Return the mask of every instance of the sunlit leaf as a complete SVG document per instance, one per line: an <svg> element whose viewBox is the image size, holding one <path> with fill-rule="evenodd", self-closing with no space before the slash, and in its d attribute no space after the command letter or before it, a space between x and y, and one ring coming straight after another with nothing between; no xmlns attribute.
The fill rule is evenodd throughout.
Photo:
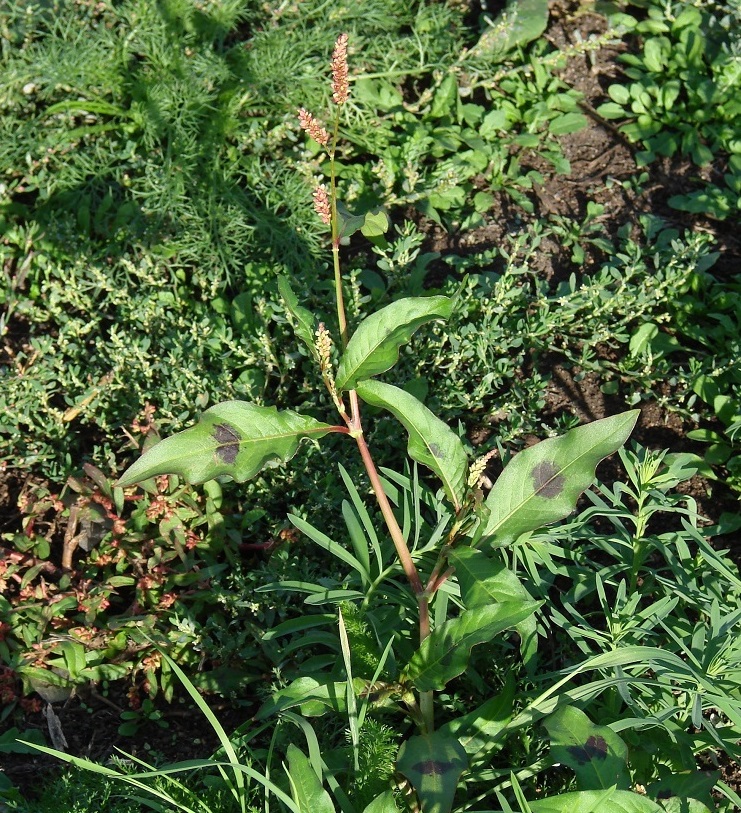
<svg viewBox="0 0 741 813"><path fill-rule="evenodd" d="M519 45L523 45L539 37L546 29L549 14L548 7L548 0L508 0L504 9L485 32L478 47L490 53L502 55Z"/></svg>
<svg viewBox="0 0 741 813"><path fill-rule="evenodd" d="M128 468L118 482L118 486L127 486L156 475L165 474L178 474L190 483L198 483L227 474L239 483L254 476L268 464L275 461L286 462L296 454L301 438L320 438L334 430L332 426L290 410L280 412L274 407L264 407L240 401L227 401L205 411L196 425L159 442Z"/></svg>
<svg viewBox="0 0 741 813"><path fill-rule="evenodd" d="M397 762L397 770L407 778L414 788L420 801L423 813L447 813L451 810L458 780L468 765L467 753L456 739L436 731L433 735L412 737L403 744L400 750Z"/></svg>
<svg viewBox="0 0 741 813"><path fill-rule="evenodd" d="M443 296L405 298L392 303L363 320L351 338L340 361L336 378L337 390L355 389L357 382L385 372L397 362L401 345L405 344L419 327L432 320L449 318L452 311L453 299Z"/></svg>
<svg viewBox="0 0 741 813"><path fill-rule="evenodd" d="M374 406L387 409L403 424L409 435L408 452L412 459L429 468L440 478L447 495L458 511L465 495L468 460L461 439L413 395L397 387L375 380L369 380L357 383L357 392L363 400Z"/></svg>
<svg viewBox="0 0 741 813"><path fill-rule="evenodd" d="M455 566L455 572L460 586L462 599L467 609L513 600L533 600L513 571L508 568L504 562L491 559L482 552L469 548L461 548L452 551L449 557L450 563ZM520 648L523 659L527 664L535 655L537 650L536 618L532 615L515 625L520 638Z"/></svg>
<svg viewBox="0 0 741 813"><path fill-rule="evenodd" d="M387 232L389 228L389 221L386 212L381 208L377 208L366 213L364 217L364 222L361 228L361 233L366 237L370 238L379 237Z"/></svg>
<svg viewBox="0 0 741 813"><path fill-rule="evenodd" d="M486 504L490 511L482 536L493 537L494 544L501 545L512 541L522 534L554 522L568 515L575 507L579 496L593 481L597 464L605 457L620 448L628 438L638 418L639 410L633 410L574 428L561 437L545 440L517 454L506 467L487 497Z"/></svg>
<svg viewBox="0 0 741 813"><path fill-rule="evenodd" d="M572 792L529 803L532 813L665 813L664 809L656 803L644 796L625 790L610 789L606 790Z"/></svg>
<svg viewBox="0 0 741 813"><path fill-rule="evenodd" d="M442 690L448 681L464 672L468 663L472 647L490 640L501 632L514 626L535 612L541 604L531 601L510 601L464 611L458 618L449 620L438 627L422 643L405 668L403 677L411 681L419 691Z"/></svg>
<svg viewBox="0 0 741 813"><path fill-rule="evenodd" d="M328 793L323 787L320 779L313 769L309 760L301 750L291 743L288 747L287 752L288 766L287 771L291 786L292 795L301 813L335 813L335 808Z"/></svg>
<svg viewBox="0 0 741 813"><path fill-rule="evenodd" d="M309 717L320 716L330 710L343 714L346 710L346 685L344 681L338 682L327 676L321 675L317 678L306 675L295 680L288 686L276 692L271 699L264 702L255 716L255 720L263 720L279 712L294 708L300 707L302 715ZM360 685L361 691L364 686Z"/></svg>

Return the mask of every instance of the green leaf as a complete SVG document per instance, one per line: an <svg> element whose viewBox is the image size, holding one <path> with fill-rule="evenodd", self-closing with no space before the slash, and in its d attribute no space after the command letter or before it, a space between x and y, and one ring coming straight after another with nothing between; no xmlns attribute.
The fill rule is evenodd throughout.
<svg viewBox="0 0 741 813"><path fill-rule="evenodd" d="M649 798L660 800L664 808L672 813L705 813L710 809L715 810L712 794L715 784L720 778L720 772L687 771L679 774L666 775L646 787L646 793Z"/></svg>
<svg viewBox="0 0 741 813"><path fill-rule="evenodd" d="M445 116L453 117L459 97L457 76L450 74L445 77L440 85L435 92L431 108L429 114L431 118L441 118Z"/></svg>
<svg viewBox="0 0 741 813"><path fill-rule="evenodd" d="M524 45L539 37L546 29L549 14L548 9L548 0L508 0L505 9L495 20L486 31L477 47L482 50L502 55L519 45Z"/></svg>
<svg viewBox="0 0 741 813"><path fill-rule="evenodd" d="M589 122L584 114L572 112L560 115L549 122L549 130L551 134L556 136L568 134L576 132L586 127Z"/></svg>
<svg viewBox="0 0 741 813"><path fill-rule="evenodd" d="M501 561L494 561L481 551L469 548L462 548L451 552L449 559L450 564L454 565L464 605L469 609L501 602L523 600L529 601L533 599L515 574ZM520 636L520 651L526 664L535 656L537 649L537 623L534 616L530 616L517 624L515 628Z"/></svg>
<svg viewBox="0 0 741 813"><path fill-rule="evenodd" d="M610 789L595 791L583 791L568 793L529 803L532 813L666 813L661 806L644 796L625 790Z"/></svg>
<svg viewBox="0 0 741 813"><path fill-rule="evenodd" d="M624 106L630 103L630 92L628 88L621 84L613 84L608 87L607 91L610 98L619 105Z"/></svg>
<svg viewBox="0 0 741 813"><path fill-rule="evenodd" d="M661 797L661 805L664 813L711 813L718 810L714 803L711 808L696 799L688 798L672 797L666 798Z"/></svg>
<svg viewBox="0 0 741 813"><path fill-rule="evenodd" d="M372 580L366 566L342 546L324 534L305 520L298 516L293 514L288 514L288 518L295 527L334 556L357 571L365 583L370 583Z"/></svg>
<svg viewBox="0 0 741 813"><path fill-rule="evenodd" d="M467 753L456 739L442 734L438 731L431 735L415 736L404 742L400 750L397 762L397 769L410 781L418 796L423 813L447 813L451 810L458 780L468 765Z"/></svg>
<svg viewBox="0 0 741 813"><path fill-rule="evenodd" d="M405 298L394 302L363 320L350 340L340 361L335 382L339 391L354 389L358 381L366 379L386 371L397 362L401 345L407 342L420 326L435 319L448 319L452 311L453 299L443 296Z"/></svg>
<svg viewBox="0 0 741 813"><path fill-rule="evenodd" d="M389 227L389 223L388 216L382 208L376 208L366 213L364 217L364 221L361 227L361 233L368 238L380 237L388 231Z"/></svg>
<svg viewBox="0 0 741 813"><path fill-rule="evenodd" d="M435 629L414 654L405 669L404 677L412 682L419 691L442 690L448 681L464 672L468 663L472 647L490 640L499 633L514 626L535 612L541 603L530 601L510 601L464 611L458 618L449 620Z"/></svg>
<svg viewBox="0 0 741 813"><path fill-rule="evenodd" d="M320 779L313 769L309 760L301 750L291 743L287 750L288 765L287 772L291 786L292 795L301 813L335 813L335 809L330 796L323 787Z"/></svg>
<svg viewBox="0 0 741 813"><path fill-rule="evenodd" d="M651 347L651 343L659 333L659 329L656 324L649 322L643 322L631 337L629 345L629 351L631 356L640 356L646 353Z"/></svg>
<svg viewBox="0 0 741 813"><path fill-rule="evenodd" d="M347 238L362 228L365 224L366 218L365 214L361 215L354 215L341 201L337 201L336 205L338 221L338 233L340 238Z"/></svg>
<svg viewBox="0 0 741 813"><path fill-rule="evenodd" d="M461 717L452 720L439 728L439 732L450 736L458 740L469 755L473 757L483 749L489 749L495 744L499 735L505 728L511 719L514 701L515 682L509 672L504 688L500 694L490 699L473 711Z"/></svg>
<svg viewBox="0 0 741 813"><path fill-rule="evenodd" d="M482 537L493 537L494 544L502 545L515 540L521 534L554 522L568 515L574 508L579 496L592 482L597 464L624 444L633 429L639 414L637 409L574 428L561 437L545 440L521 452L515 456L495 483L486 500L490 512Z"/></svg>
<svg viewBox="0 0 741 813"><path fill-rule="evenodd" d="M605 102L596 109L597 114L606 120L623 119L629 115L622 106L614 102Z"/></svg>
<svg viewBox="0 0 741 813"><path fill-rule="evenodd" d="M321 438L334 428L307 416L288 410L280 412L274 407L263 407L241 401L229 401L214 406L203 413L197 425L160 441L124 472L117 485L127 486L159 474L179 474L190 483L199 483L223 475L231 476L236 482L242 482L254 476L268 464L276 460L285 462L291 459L297 451L301 437Z"/></svg>
<svg viewBox="0 0 741 813"><path fill-rule="evenodd" d="M298 300L289 283L288 279L284 276L278 276L278 289L287 311L295 318L294 330L297 336L307 347L314 358L319 359L315 344L316 319L310 311L299 304Z"/></svg>
<svg viewBox="0 0 741 813"><path fill-rule="evenodd" d="M408 453L413 460L431 469L441 479L445 492L458 511L462 505L467 486L468 459L461 440L450 428L410 393L391 385L375 380L358 382L356 389L360 397L370 405L387 409L401 422L409 434Z"/></svg>
<svg viewBox="0 0 741 813"><path fill-rule="evenodd" d="M393 791L389 789L378 796L364 809L363 813L398 813L398 808L396 804Z"/></svg>
<svg viewBox="0 0 741 813"><path fill-rule="evenodd" d="M0 754L16 753L23 754L30 754L35 753L34 744L44 745L44 736L41 731L33 729L27 729L22 732L25 742L18 741L18 738L21 734L18 728L13 727L0 734Z"/></svg>
<svg viewBox="0 0 741 813"><path fill-rule="evenodd" d="M307 717L321 716L329 710L343 714L346 710L346 681L337 682L326 676L321 676L321 680L307 675L296 679L288 686L276 692L271 699L262 704L255 717L256 721L263 720L279 712L294 708L300 707L302 714ZM358 684L359 691L364 690L365 686L361 680Z"/></svg>
<svg viewBox="0 0 741 813"><path fill-rule="evenodd" d="M664 65L664 54L662 46L662 38L651 38L646 41L644 48L644 61L647 69L655 73L662 73Z"/></svg>
<svg viewBox="0 0 741 813"><path fill-rule="evenodd" d="M610 727L594 725L583 711L569 706L558 709L544 721L551 743L551 757L554 762L566 765L576 773L578 787L583 790L607 789L616 786L627 790L631 784L627 769L627 746Z"/></svg>

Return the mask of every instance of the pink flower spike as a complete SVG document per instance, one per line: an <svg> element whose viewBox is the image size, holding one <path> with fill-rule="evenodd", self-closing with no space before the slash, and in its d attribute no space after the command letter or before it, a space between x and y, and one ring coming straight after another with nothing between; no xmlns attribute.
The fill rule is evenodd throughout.
<svg viewBox="0 0 741 813"><path fill-rule="evenodd" d="M330 137L329 133L313 115L303 108L299 108L298 117L301 128L307 132L311 138L321 145L326 147L329 143Z"/></svg>
<svg viewBox="0 0 741 813"><path fill-rule="evenodd" d="M315 190L313 194L314 206L316 213L323 222L328 225L331 223L331 212L330 203L327 190L324 185L320 185Z"/></svg>
<svg viewBox="0 0 741 813"><path fill-rule="evenodd" d="M335 44L331 65L332 75L333 100L337 105L341 105L347 101L349 94L347 51L348 39L348 35L345 33L339 35Z"/></svg>

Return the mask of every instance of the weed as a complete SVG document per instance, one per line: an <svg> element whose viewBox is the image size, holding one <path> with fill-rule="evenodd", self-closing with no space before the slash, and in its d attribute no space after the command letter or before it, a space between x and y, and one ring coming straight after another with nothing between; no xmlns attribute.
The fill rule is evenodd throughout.
<svg viewBox="0 0 741 813"><path fill-rule="evenodd" d="M607 119L631 119L619 127L631 141L641 143L645 149L636 155L640 163L647 164L659 156L686 155L699 167L706 166L714 159L726 162L726 172L697 190L670 198L669 204L679 209L723 219L738 211L741 194L741 149L735 124L741 112L736 90L741 69L741 55L738 37L733 33L741 18L737 4L695 4L650 2L644 21L620 12L619 23L641 39L641 52L622 56L628 83L616 83L607 88L610 99L597 110Z"/></svg>
<svg viewBox="0 0 741 813"><path fill-rule="evenodd" d="M461 438L410 393L377 379L397 363L400 350L423 324L450 319L456 299L438 295L399 298L359 322L352 333L348 322L339 250L341 238L361 229L372 239L388 227L376 211L354 217L338 201L335 164L341 114L348 97L347 34L338 37L332 61L334 116L326 128L302 107L300 125L328 152L328 189L320 185L314 195L314 212L331 230L339 353L326 326L299 302L286 277L279 280L279 290L299 338L314 361L341 423L328 424L309 414L232 400L207 409L197 425L155 444L122 475L118 489L176 474L192 484L227 475L240 483L255 476L270 461L289 462L303 440L318 441L336 433L356 443L385 531L379 534L354 480L341 468L349 499L342 509L349 545L341 545L298 513L289 517L294 527L348 568L345 576L271 584L262 589L304 593L307 605L337 610L338 642L329 641L330 658L298 666L298 676L264 703L251 725L238 733L245 747L265 723L275 727L267 758L259 771L240 761L230 740L178 666L161 652L222 739L223 759L217 763L224 783L243 812L248 806L246 775L264 787L266 807L272 797L296 813L342 809L397 810L395 796L387 786L390 755L397 743L374 725L364 731L383 746L374 756L362 745L364 727L377 707L391 708L410 730L395 755L396 787L405 789L412 805L445 813L452 810L461 776L489 785L488 794L503 799L497 773L483 770L500 742L545 716L553 761L560 758L575 771L578 790L530 804L531 809L571 810L576 802L590 810L605 789L622 803L653 810L650 801L632 792L626 745L616 732L595 724L573 705L583 687L564 688L580 673L613 668L616 675L587 683L587 696L595 698L614 685L634 716L624 727L641 728L648 709L631 702L634 685L682 686L692 696L702 688L733 720L738 699L722 695L707 657L685 661L679 654L618 637L598 653L566 669L516 711L511 684L469 714L450 714L445 694L461 675L486 687L489 658L505 631L516 628L523 668L533 671L538 652L538 603L502 556L539 550L536 531L567 516L592 480L599 460L623 446L637 419L635 410L579 427L516 454L484 499L480 485L491 453L470 465ZM635 489L625 489L638 506L627 541L633 556L616 570L618 602L626 591L635 594L649 551L645 530L654 513L667 503L663 493L678 482L675 470L662 471L662 457L647 455L637 461L624 457ZM414 468L404 475L377 466L363 427L363 404L391 414L403 427ZM321 750L318 730L331 740L330 732L308 721L330 711L346 722L348 747ZM312 629L335 615L305 616L271 631L274 636L300 632L319 639ZM177 765L162 771L117 777L143 790L151 776L169 777L185 768ZM279 737L275 721L299 729L310 753ZM272 780L271 754L278 747L285 755L285 780ZM420 480L417 463L432 471L443 486L436 494ZM67 761L113 776L111 770L67 756ZM363 770L381 772L381 785L358 775ZM510 780L522 800L521 772ZM717 631L726 646L731 625ZM692 722L702 724L702 699ZM604 597L604 581L596 577L597 594Z"/></svg>

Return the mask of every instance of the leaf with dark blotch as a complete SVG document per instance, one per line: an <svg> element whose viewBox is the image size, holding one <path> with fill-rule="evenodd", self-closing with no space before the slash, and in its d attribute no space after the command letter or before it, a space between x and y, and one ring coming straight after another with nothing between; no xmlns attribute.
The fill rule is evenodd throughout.
<svg viewBox="0 0 741 813"><path fill-rule="evenodd" d="M280 412L273 407L264 407L240 401L230 401L219 404L204 412L196 425L161 441L151 448L124 473L117 485L126 486L160 474L178 474L191 483L198 483L223 475L228 475L238 482L251 478L272 461L287 462L295 454L302 438L320 438L336 428L290 410Z"/></svg>
<svg viewBox="0 0 741 813"><path fill-rule="evenodd" d="M409 341L416 330L430 321L450 318L454 301L447 296L406 297L394 302L365 318L360 324L351 338L341 358L336 375L336 384L338 391L355 389L357 383L389 370L398 360L400 347Z"/></svg>
<svg viewBox="0 0 741 813"><path fill-rule="evenodd" d="M591 760L603 760L607 758L608 754L607 742L602 737L592 735L587 738L586 744L580 745L568 746L566 749L573 758L581 765L585 765Z"/></svg>
<svg viewBox="0 0 741 813"><path fill-rule="evenodd" d="M555 463L548 461L542 461L533 468L531 475L533 481L534 491L537 496L548 498L553 498L558 496L563 491L565 483L565 478L560 469Z"/></svg>
<svg viewBox="0 0 741 813"><path fill-rule="evenodd" d="M238 454L241 437L234 428L225 423L214 426L213 435L218 444L215 451L217 457L223 462L230 465L234 463Z"/></svg>
<svg viewBox="0 0 741 813"><path fill-rule="evenodd" d="M371 405L387 409L402 423L409 435L408 452L413 460L431 469L441 479L445 492L458 511L465 496L468 460L462 441L451 429L416 398L404 390L376 380L370 380L357 383L357 391L361 398Z"/></svg>
<svg viewBox="0 0 741 813"><path fill-rule="evenodd" d="M562 707L543 721L551 741L551 757L554 762L565 764L576 773L578 787L583 790L593 790L615 786L628 789L630 782L627 767L627 748L623 741L610 727L594 725L584 712L574 707Z"/></svg>
<svg viewBox="0 0 741 813"><path fill-rule="evenodd" d="M459 778L468 765L468 760L466 752L457 740L438 731L430 735L413 736L401 746L397 762L397 769L409 780L418 796L423 813L450 813Z"/></svg>
<svg viewBox="0 0 741 813"><path fill-rule="evenodd" d="M457 618L452 619L437 627L422 643L405 668L403 677L411 681L419 691L442 690L448 681L464 672L468 664L472 647L490 640L503 631L514 626L532 614L540 606L540 602L517 600L466 610Z"/></svg>
<svg viewBox="0 0 741 813"><path fill-rule="evenodd" d="M630 435L639 414L637 409L571 429L561 437L545 440L515 455L494 485L486 499L489 515L484 521L483 538L490 538L496 547L512 542L520 535L562 519L574 510L579 496L593 481L596 467L601 460L621 447Z"/></svg>

